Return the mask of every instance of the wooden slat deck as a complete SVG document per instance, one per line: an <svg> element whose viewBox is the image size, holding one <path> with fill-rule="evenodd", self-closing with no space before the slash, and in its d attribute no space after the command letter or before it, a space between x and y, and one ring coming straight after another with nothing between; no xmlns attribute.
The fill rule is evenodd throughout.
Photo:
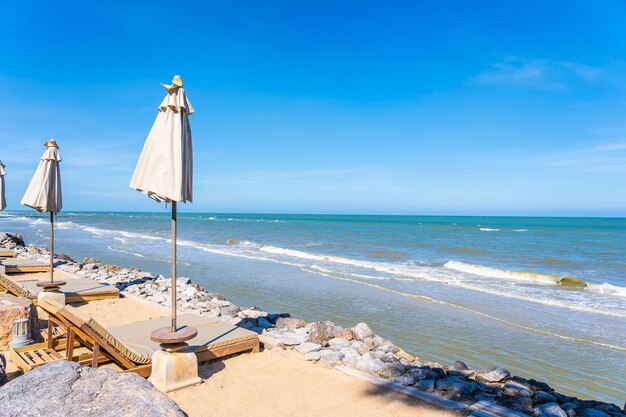
<svg viewBox="0 0 626 417"><path fill-rule="evenodd" d="M26 372L50 362L64 359L64 357L58 352L53 349L47 347L47 344L43 343L42 344L34 345L11 349L10 356L11 354L11 360L21 371Z"/></svg>

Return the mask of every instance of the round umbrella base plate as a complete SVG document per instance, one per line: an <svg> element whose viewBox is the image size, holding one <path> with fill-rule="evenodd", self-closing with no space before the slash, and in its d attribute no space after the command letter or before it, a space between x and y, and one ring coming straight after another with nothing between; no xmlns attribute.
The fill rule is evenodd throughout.
<svg viewBox="0 0 626 417"><path fill-rule="evenodd" d="M60 287L66 284L66 282L64 281L56 281L52 282L48 281L41 281L36 283L36 286L44 289L44 291L51 291L56 290Z"/></svg>
<svg viewBox="0 0 626 417"><path fill-rule="evenodd" d="M192 339L196 336L198 332L196 328L189 326L182 326L173 333L170 327L166 327L158 329L152 332L150 336L151 340L155 342L159 343L163 345L175 345L180 344L188 340Z"/></svg>

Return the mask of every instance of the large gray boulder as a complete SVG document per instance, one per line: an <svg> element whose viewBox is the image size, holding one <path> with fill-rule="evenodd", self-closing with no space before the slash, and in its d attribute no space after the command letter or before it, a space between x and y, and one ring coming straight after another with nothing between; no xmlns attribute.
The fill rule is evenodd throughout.
<svg viewBox="0 0 626 417"><path fill-rule="evenodd" d="M308 332L308 338L310 342L323 344L334 337L333 332L333 324L329 322L322 322L318 321L307 324Z"/></svg>
<svg viewBox="0 0 626 417"><path fill-rule="evenodd" d="M40 416L55 417L73 416L96 417L185 417L186 415L175 402L152 386L148 381L135 374L129 373L121 373L111 369L96 369L84 367L77 363L64 361L56 361L33 370L24 375L13 380L0 388L0 417L36 417Z"/></svg>
<svg viewBox="0 0 626 417"><path fill-rule="evenodd" d="M599 410L592 408L588 408L577 411L577 415L583 417L609 417L609 414L606 413L600 410Z"/></svg>
<svg viewBox="0 0 626 417"><path fill-rule="evenodd" d="M475 385L470 382L459 376L452 376L436 380L436 389L440 391L449 391L460 396L464 395L468 395L474 392L476 388Z"/></svg>
<svg viewBox="0 0 626 417"><path fill-rule="evenodd" d="M304 319L289 317L279 317L275 322L276 328L283 329L295 329L305 327L307 323Z"/></svg>
<svg viewBox="0 0 626 417"><path fill-rule="evenodd" d="M567 417L566 412L560 408L556 402L549 402L551 403L546 403L538 406L533 409L533 414L538 417Z"/></svg>
<svg viewBox="0 0 626 417"><path fill-rule="evenodd" d="M388 379L398 377L402 375L406 372L406 366L405 366L399 362L386 362L383 366L378 372L379 376L383 377Z"/></svg>
<svg viewBox="0 0 626 417"><path fill-rule="evenodd" d="M382 368L385 364L381 360L373 357L370 353L367 353L361 357L358 361L356 365L356 369L362 371L372 373L378 373Z"/></svg>
<svg viewBox="0 0 626 417"><path fill-rule="evenodd" d="M485 370L481 370L476 373L476 379L482 382L500 382L505 380L510 377L510 372L502 368L497 367L491 369Z"/></svg>
<svg viewBox="0 0 626 417"><path fill-rule="evenodd" d="M366 323L360 323L358 324L352 328L355 338L359 340L363 340L374 335L373 332Z"/></svg>
<svg viewBox="0 0 626 417"><path fill-rule="evenodd" d="M3 354L0 353L0 386L5 385L3 384L7 383L8 379L6 372L6 360Z"/></svg>

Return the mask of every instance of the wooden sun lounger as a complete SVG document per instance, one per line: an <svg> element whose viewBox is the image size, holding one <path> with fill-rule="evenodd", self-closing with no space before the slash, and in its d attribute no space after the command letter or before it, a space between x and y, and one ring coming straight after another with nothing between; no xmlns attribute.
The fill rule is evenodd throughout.
<svg viewBox="0 0 626 417"><path fill-rule="evenodd" d="M15 258L16 256L16 254L14 250L10 250L2 248L0 248L0 258Z"/></svg>
<svg viewBox="0 0 626 417"><path fill-rule="evenodd" d="M68 279L64 279L67 284L60 288L65 294L67 303L80 302L87 302L97 300L113 298L119 298L120 294L119 290L115 287L111 285L86 278L72 278L68 275ZM42 280L47 280L47 275L38 276L40 274L32 273L17 275L12 275L0 272L0 287L17 296L31 299L36 306L38 302L38 294L43 290L35 284ZM55 275L65 275L60 273L55 272Z"/></svg>
<svg viewBox="0 0 626 417"><path fill-rule="evenodd" d="M63 359L75 361L95 367L112 361L125 372L134 372L146 378L151 374L151 361L152 353L159 349L159 345L149 339L149 335L152 330L168 325L169 318L154 319L126 325L110 327L106 329L98 324L93 318L84 315L73 306L61 306L43 301L38 305L49 314L49 322L47 334L53 334L55 326L63 327L67 335L63 338L49 338L43 343L22 348L10 349L11 360L24 372L51 361ZM186 314L179 316L179 323L192 325L198 329L198 336L189 341L189 349L195 353L199 363L245 351L258 352L259 348L258 335L251 331L224 323L217 322L200 316ZM73 354L77 344L81 347L87 348L89 352L78 355ZM59 352L65 350L64 355Z"/></svg>
<svg viewBox="0 0 626 417"><path fill-rule="evenodd" d="M17 273L24 272L22 273L33 272L50 272L50 265L42 262L33 260L26 258L14 258L0 260L0 264L4 265L5 272L10 273Z"/></svg>

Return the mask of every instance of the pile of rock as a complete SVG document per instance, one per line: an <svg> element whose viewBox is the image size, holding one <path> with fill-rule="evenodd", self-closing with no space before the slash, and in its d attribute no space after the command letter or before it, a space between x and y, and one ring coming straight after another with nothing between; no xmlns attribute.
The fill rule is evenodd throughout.
<svg viewBox="0 0 626 417"><path fill-rule="evenodd" d="M18 234L10 233L6 233L0 232L0 247L7 249L23 248L25 245L22 235Z"/></svg>
<svg viewBox="0 0 626 417"><path fill-rule="evenodd" d="M391 342L374 333L366 323L360 323L351 328L345 328L329 321L308 322L303 319L291 317L287 314L271 314L256 307L245 308L237 306L219 294L209 292L187 278L178 278L176 284L177 304L181 311L199 314L247 328L260 334L260 339L266 349L281 349L298 351L306 360L322 362L331 366L341 365L384 378L403 385L469 404L480 402L494 403L516 411L541 417L622 417L626 415L626 410L615 405L596 401L587 401L557 393L547 384L514 376L502 368L475 371L469 369L463 362L457 361L448 366L430 362L423 362L409 354ZM66 259L57 267L82 277L86 277L116 285L119 289L165 306L171 306L171 281L160 275L156 276L133 268L128 269L113 265L105 265L94 258L85 258L79 264ZM17 251L23 256L45 260L48 256L45 250L34 248L21 248L17 246Z"/></svg>

